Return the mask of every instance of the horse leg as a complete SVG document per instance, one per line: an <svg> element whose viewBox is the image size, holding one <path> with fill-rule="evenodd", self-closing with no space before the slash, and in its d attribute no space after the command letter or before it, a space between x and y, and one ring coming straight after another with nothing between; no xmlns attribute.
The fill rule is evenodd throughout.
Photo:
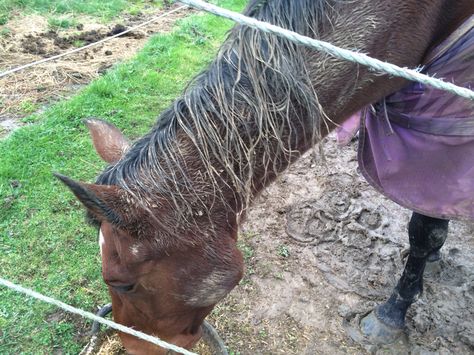
<svg viewBox="0 0 474 355"><path fill-rule="evenodd" d="M361 328L364 334L374 343L390 343L397 339L401 334L405 327L405 318L407 310L423 291L423 273L427 262L439 261L440 255L439 251L446 239L448 230L448 220L439 219L426 216L413 212L408 229L410 246L410 250L403 274L389 299L384 303L378 306L368 315L361 322Z"/></svg>

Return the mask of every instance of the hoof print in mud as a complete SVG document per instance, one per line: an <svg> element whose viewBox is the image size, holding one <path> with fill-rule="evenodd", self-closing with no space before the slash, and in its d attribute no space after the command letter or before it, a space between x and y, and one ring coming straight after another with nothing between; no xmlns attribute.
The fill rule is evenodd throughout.
<svg viewBox="0 0 474 355"><path fill-rule="evenodd" d="M401 254L402 245L396 243L386 236L384 230L386 223L383 222L382 213L378 211L383 207L371 208L364 205L364 201L359 194L339 186L333 186L323 193L321 198L302 202L291 207L287 214L286 233L296 242L312 246L315 257L315 265L325 276L329 283L338 288L345 291L353 292L363 297L380 297L385 295L386 291L395 285L397 272L403 265Z"/></svg>
<svg viewBox="0 0 474 355"><path fill-rule="evenodd" d="M286 228L287 234L297 242L316 244L332 241L334 240L334 235L338 233L341 223L347 219L350 214L352 197L350 192L342 190L336 191L332 194L316 199L305 201L290 208L287 214L287 223Z"/></svg>
<svg viewBox="0 0 474 355"><path fill-rule="evenodd" d="M357 222L362 225L372 230L376 229L380 227L382 223L382 219L381 214L375 211L371 211L367 209L363 209L360 213L357 219Z"/></svg>
<svg viewBox="0 0 474 355"><path fill-rule="evenodd" d="M291 238L298 242L310 244L322 242L320 241L325 240L335 232L335 221L328 213L320 209L317 201L310 201L293 208L287 213L286 232Z"/></svg>

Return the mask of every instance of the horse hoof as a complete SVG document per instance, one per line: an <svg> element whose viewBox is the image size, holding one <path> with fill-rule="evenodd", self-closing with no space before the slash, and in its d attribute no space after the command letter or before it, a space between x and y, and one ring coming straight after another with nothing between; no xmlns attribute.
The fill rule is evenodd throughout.
<svg viewBox="0 0 474 355"><path fill-rule="evenodd" d="M426 277L430 277L438 275L441 274L443 261L441 257L438 252L438 255L430 255L427 260L424 272L424 276Z"/></svg>
<svg viewBox="0 0 474 355"><path fill-rule="evenodd" d="M408 341L407 336L403 328L398 328L387 325L377 318L376 313L372 310L361 313L352 312L344 317L343 326L351 339L365 347L370 352L387 346L396 348L405 349Z"/></svg>
<svg viewBox="0 0 474 355"><path fill-rule="evenodd" d="M397 328L386 324L379 319L374 311L372 311L367 315L361 319L360 323L360 327L361 331L364 336L370 343L377 344L391 344L395 342L401 338L405 333L404 328Z"/></svg>

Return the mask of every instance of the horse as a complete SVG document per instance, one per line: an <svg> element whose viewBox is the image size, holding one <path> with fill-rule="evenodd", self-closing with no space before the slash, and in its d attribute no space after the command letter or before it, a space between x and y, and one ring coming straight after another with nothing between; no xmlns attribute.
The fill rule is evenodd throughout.
<svg viewBox="0 0 474 355"><path fill-rule="evenodd" d="M256 196L304 153L316 145L349 116L405 86L406 80L377 73L354 63L337 59L272 35L237 24L230 32L211 64L193 79L182 95L162 113L150 132L132 144L115 126L97 119L86 120L96 151L108 165L94 183L79 182L63 175L56 175L86 207L88 221L98 228L103 278L111 295L114 321L161 338L166 341L190 349L201 336L201 325L208 314L239 282L243 275L243 257L236 245L238 230ZM474 12L474 2L468 0L251 0L244 11L245 15L345 48L353 49L402 67L415 67L421 64L429 49L440 43ZM363 319L365 334L375 341L388 342L404 327L407 309L422 292L423 270L428 260L435 259L446 238L449 221L414 212L409 225L410 253L403 273L391 297ZM127 334L119 333L124 346L130 354L165 354L164 350Z"/></svg>

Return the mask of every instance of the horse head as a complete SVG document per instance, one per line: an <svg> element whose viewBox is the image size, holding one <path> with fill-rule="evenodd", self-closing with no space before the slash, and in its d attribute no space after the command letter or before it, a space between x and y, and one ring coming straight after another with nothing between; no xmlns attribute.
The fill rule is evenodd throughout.
<svg viewBox="0 0 474 355"><path fill-rule="evenodd" d="M57 175L72 191L87 209L89 219L99 227L99 240L102 263L102 274L112 299L113 315L115 321L146 333L156 335L168 342L187 348L191 347L200 339L202 322L216 304L232 290L243 276L243 256L236 247L237 225L232 223L214 223L211 229L207 219L197 220L194 230L181 229L176 223L174 207L165 199L155 198L153 203L139 202L136 196L118 186L80 183L61 175ZM108 163L115 164L129 148L129 143L116 127L101 120L88 120L87 122L97 153ZM130 335L120 333L123 345L131 354L165 354L164 350Z"/></svg>

